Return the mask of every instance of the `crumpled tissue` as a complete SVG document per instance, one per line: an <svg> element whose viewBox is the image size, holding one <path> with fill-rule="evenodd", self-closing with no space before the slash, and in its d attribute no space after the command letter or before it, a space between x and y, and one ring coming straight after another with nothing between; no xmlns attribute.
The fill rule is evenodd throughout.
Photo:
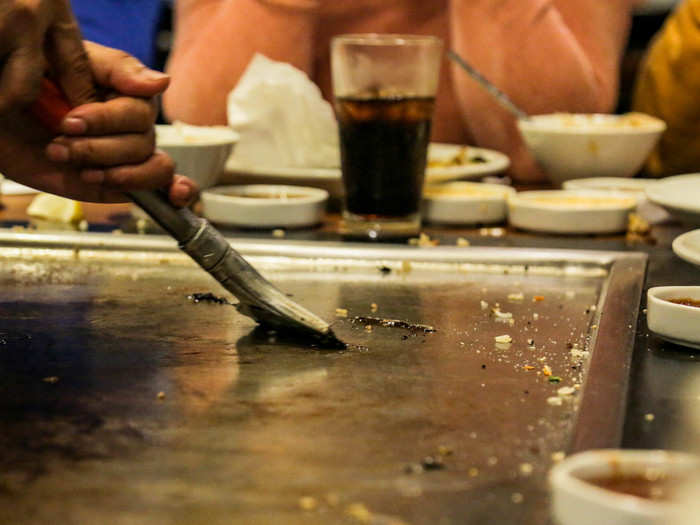
<svg viewBox="0 0 700 525"><path fill-rule="evenodd" d="M245 166L330 168L339 166L338 127L332 107L322 96L320 89L309 79L307 75L290 64L274 61L261 54L256 54L248 65L238 83L228 96L227 113L229 126L241 134L233 155L236 164Z"/></svg>

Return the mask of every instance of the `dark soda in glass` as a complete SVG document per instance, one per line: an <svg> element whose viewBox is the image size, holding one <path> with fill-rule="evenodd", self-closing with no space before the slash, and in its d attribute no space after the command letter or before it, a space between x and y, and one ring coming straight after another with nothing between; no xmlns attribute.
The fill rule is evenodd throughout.
<svg viewBox="0 0 700 525"><path fill-rule="evenodd" d="M346 207L347 212L367 218L385 219L398 218L419 213L434 102L434 97L393 96L389 97L338 97L335 102L336 115L339 123L342 172L344 180Z"/></svg>

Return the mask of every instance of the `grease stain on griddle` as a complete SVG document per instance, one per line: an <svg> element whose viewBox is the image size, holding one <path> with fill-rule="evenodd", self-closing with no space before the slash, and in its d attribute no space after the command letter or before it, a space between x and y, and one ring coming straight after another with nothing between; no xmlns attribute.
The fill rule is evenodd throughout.
<svg viewBox="0 0 700 525"><path fill-rule="evenodd" d="M193 293L187 296L189 300L195 303L209 303L225 305L234 305L226 299L222 297L217 296L210 292L205 292L203 293Z"/></svg>
<svg viewBox="0 0 700 525"><path fill-rule="evenodd" d="M399 328L408 330L413 333L433 333L437 331L435 328L429 325L414 323L402 320L363 316L357 316L351 319L352 324L361 324L364 326L378 326L390 328Z"/></svg>

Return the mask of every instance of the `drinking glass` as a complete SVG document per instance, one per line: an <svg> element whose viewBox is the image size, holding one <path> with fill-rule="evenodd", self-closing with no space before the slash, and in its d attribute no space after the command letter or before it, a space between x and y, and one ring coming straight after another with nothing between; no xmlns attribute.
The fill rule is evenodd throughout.
<svg viewBox="0 0 700 525"><path fill-rule="evenodd" d="M336 35L331 42L332 82L335 110L339 126L342 176L344 191L341 232L349 236L376 239L416 235L420 229L420 208L432 118L442 58L442 40L433 36L385 34Z"/></svg>

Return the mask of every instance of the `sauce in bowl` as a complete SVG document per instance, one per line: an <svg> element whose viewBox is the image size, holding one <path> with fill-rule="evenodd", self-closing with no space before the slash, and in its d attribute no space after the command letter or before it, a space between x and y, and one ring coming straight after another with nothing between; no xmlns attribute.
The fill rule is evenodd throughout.
<svg viewBox="0 0 700 525"><path fill-rule="evenodd" d="M609 476L594 478L584 478L587 482L598 487L622 494L634 496L645 499L657 501L668 501L672 499L674 492L683 481L679 478L670 476L661 472L651 470L645 473L629 475L615 474Z"/></svg>
<svg viewBox="0 0 700 525"><path fill-rule="evenodd" d="M689 298L675 298L666 300L670 302L676 304L693 307L700 308L700 300Z"/></svg>

